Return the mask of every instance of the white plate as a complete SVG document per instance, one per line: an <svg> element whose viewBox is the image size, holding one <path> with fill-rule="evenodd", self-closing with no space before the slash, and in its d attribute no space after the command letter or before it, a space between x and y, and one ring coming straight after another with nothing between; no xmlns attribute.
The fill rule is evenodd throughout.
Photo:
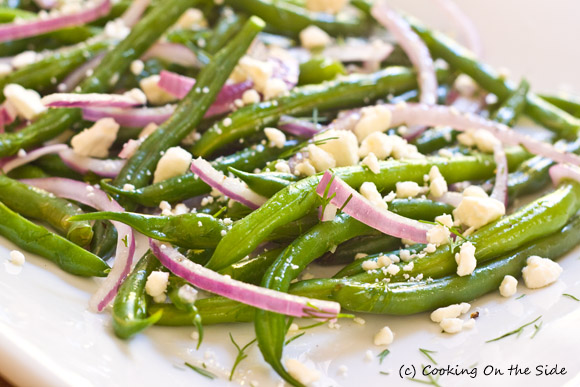
<svg viewBox="0 0 580 387"><path fill-rule="evenodd" d="M418 348L436 351L433 355L439 366L457 368L476 367L478 376L444 376L438 382L443 386L477 385L482 386L576 386L580 385L580 362L576 356L579 346L580 303L561 295L567 292L580 297L580 250L559 261L565 270L559 281L546 289L531 291L519 285L518 294L527 293L527 297L504 299L495 294L485 296L473 303L472 311L481 311L475 328L455 335L440 334L438 325L431 323L427 314L405 317L363 316L367 322L363 327L350 321L341 321L339 330L325 326L313 329L286 347L285 356L299 359L323 374L319 386L402 385L418 385L399 377L400 367L414 367L419 372L422 364L431 364ZM183 385L214 386L224 385L235 356L234 346L229 342L228 333L232 333L238 343L245 344L255 337L252 324L233 324L206 328L206 338L199 352L190 336L194 329L155 327L127 342L119 340L112 334L109 314L95 315L86 311L87 302L96 282L67 275L42 259L29 254L21 271L6 262L12 244L0 238L0 373L19 386L136 386ZM485 1L466 0L459 3L475 20L482 33L488 61L494 65L510 67L515 81L524 73L536 90L555 91L564 86L579 89L578 50L571 40L580 35L580 25L575 20L580 10L580 5L572 0L553 2L535 0ZM250 385L254 380L261 386L273 386L280 380L263 361L255 344L239 367L236 384ZM434 25L445 25L440 14L425 5L430 1L399 1L392 1ZM382 366L376 357L383 349L372 345L373 336L383 325L389 325L397 336ZM531 326L518 338L512 337L493 343L484 343L542 315L542 329L531 339L534 330ZM204 362L221 379L209 380L184 367L185 361L197 364ZM537 365L566 369L566 375L535 376ZM530 368L531 375L508 376L510 365ZM492 366L505 374L495 377L482 374ZM367 350L372 352L373 360L365 359ZM340 371L343 365L347 367L346 376Z"/></svg>

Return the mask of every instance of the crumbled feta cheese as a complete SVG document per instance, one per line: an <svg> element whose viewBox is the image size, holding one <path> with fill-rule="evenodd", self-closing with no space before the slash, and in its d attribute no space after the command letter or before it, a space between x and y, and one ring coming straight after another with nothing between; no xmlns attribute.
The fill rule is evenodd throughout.
<svg viewBox="0 0 580 387"><path fill-rule="evenodd" d="M338 211L338 207L335 206L329 203L325 208L323 213L322 215L322 219L324 219L328 221L330 221L334 219Z"/></svg>
<svg viewBox="0 0 580 387"><path fill-rule="evenodd" d="M15 68L16 70L34 63L38 60L40 59L40 55L33 51L25 51L21 53L16 55L11 61L11 66Z"/></svg>
<svg viewBox="0 0 580 387"><path fill-rule="evenodd" d="M474 318L470 318L470 319L464 322L463 325L463 329L472 329L475 325L475 320Z"/></svg>
<svg viewBox="0 0 580 387"><path fill-rule="evenodd" d="M190 8L184 12L181 16L176 23L176 26L183 29L199 29L207 27L207 21L205 20L203 12L201 10L194 8Z"/></svg>
<svg viewBox="0 0 580 387"><path fill-rule="evenodd" d="M271 63L255 59L248 56L243 56L240 60L233 74L234 78L234 81L240 82L249 79L253 81L256 90L263 93L266 87L268 80L273 76L273 67Z"/></svg>
<svg viewBox="0 0 580 387"><path fill-rule="evenodd" d="M388 345L392 343L394 338L394 334L388 326L386 326L380 329L374 337L374 343L377 347L378 346Z"/></svg>
<svg viewBox="0 0 580 387"><path fill-rule="evenodd" d="M345 365L341 365L338 369L338 373L343 377L347 375L348 371L348 367Z"/></svg>
<svg viewBox="0 0 580 387"><path fill-rule="evenodd" d="M474 255L476 250L475 246L470 242L464 242L460 248L460 252L455 254L455 259L458 265L457 272L458 276L464 276L472 274L477 265L477 261Z"/></svg>
<svg viewBox="0 0 580 387"><path fill-rule="evenodd" d="M374 205L385 210L388 209L388 205L383 199L381 195L378 191L375 184L371 182L364 182L360 188L360 193L368 200Z"/></svg>
<svg viewBox="0 0 580 387"><path fill-rule="evenodd" d="M409 198L417 196L421 191L420 186L416 182L408 181L403 182L396 182L396 191L397 197L402 198Z"/></svg>
<svg viewBox="0 0 580 387"><path fill-rule="evenodd" d="M289 328L288 331L289 332L297 332L299 330L299 326L295 323L292 323Z"/></svg>
<svg viewBox="0 0 580 387"><path fill-rule="evenodd" d="M377 157L376 157L374 153L370 152L362 161L361 163L362 165L366 165L374 174L378 174L380 172L380 168Z"/></svg>
<svg viewBox="0 0 580 387"><path fill-rule="evenodd" d="M445 318L440 322L440 326L443 330L444 332L449 333L457 333L461 331L463 329L464 321L458 318Z"/></svg>
<svg viewBox="0 0 580 387"><path fill-rule="evenodd" d="M198 341L200 336L198 331L193 331L191 335L191 337L194 341Z"/></svg>
<svg viewBox="0 0 580 387"><path fill-rule="evenodd" d="M373 270L377 269L379 267L376 261L372 260L367 260L362 263L362 269L366 271Z"/></svg>
<svg viewBox="0 0 580 387"><path fill-rule="evenodd" d="M187 303L189 304L193 304L196 300L198 295L198 291L192 286L188 284L184 284L186 285L181 286L178 291L178 296L182 301Z"/></svg>
<svg viewBox="0 0 580 387"><path fill-rule="evenodd" d="M25 262L25 257L22 252L21 252L17 250L13 250L9 252L10 261L11 263L17 266L22 266Z"/></svg>
<svg viewBox="0 0 580 387"><path fill-rule="evenodd" d="M393 261L388 257L384 255L380 255L377 260L378 265L381 267L387 267L392 264Z"/></svg>
<svg viewBox="0 0 580 387"><path fill-rule="evenodd" d="M40 95L35 91L31 89L27 89L17 84L9 84L4 87L3 92L7 100L15 109L17 114L21 117L30 120L34 118L45 111L46 111L46 107L42 104Z"/></svg>
<svg viewBox="0 0 580 387"><path fill-rule="evenodd" d="M244 105L248 105L256 103L259 103L261 100L260 94L255 90L254 89L245 90L242 96L242 100Z"/></svg>
<svg viewBox="0 0 580 387"><path fill-rule="evenodd" d="M123 40L128 36L130 32L130 27L126 26L122 18L118 18L110 21L106 23L104 30L104 35L109 38L116 40Z"/></svg>
<svg viewBox="0 0 580 387"><path fill-rule="evenodd" d="M308 159L316 170L318 172L324 171L328 169L336 167L336 162L332 155L318 146L311 144L307 147L309 155Z"/></svg>
<svg viewBox="0 0 580 387"><path fill-rule="evenodd" d="M465 302L460 304L453 304L446 307L442 307L437 309L431 313L430 317L433 322L440 323L443 319L450 318L454 318L458 317L463 314L467 313L471 307L471 305Z"/></svg>
<svg viewBox="0 0 580 387"><path fill-rule="evenodd" d="M3 77L11 73L12 71L13 70L11 65L7 63L0 63L0 77Z"/></svg>
<svg viewBox="0 0 580 387"><path fill-rule="evenodd" d="M476 130L469 130L460 134L457 138L460 143L466 146L476 146L480 151L488 153L493 153L495 147L501 145L501 143L498 138L488 131L483 129Z"/></svg>
<svg viewBox="0 0 580 387"><path fill-rule="evenodd" d="M189 170L192 160L192 155L181 147L177 146L168 149L158 163L154 175L154 183L166 180L172 177L178 176L183 174Z"/></svg>
<svg viewBox="0 0 580 387"><path fill-rule="evenodd" d="M306 0L306 8L311 11L320 12L324 12L328 13L335 14L341 11L345 7L349 0Z"/></svg>
<svg viewBox="0 0 580 387"><path fill-rule="evenodd" d="M453 86L461 95L466 96L471 96L478 90L478 86L472 78L464 74L460 74L456 79Z"/></svg>
<svg viewBox="0 0 580 387"><path fill-rule="evenodd" d="M354 258L356 260L364 258L368 256L368 254L364 253L357 253Z"/></svg>
<svg viewBox="0 0 580 387"><path fill-rule="evenodd" d="M438 198L448 191L448 187L445 179L440 172L437 166L433 166L430 171L429 174L430 185L429 186L430 194L436 198Z"/></svg>
<svg viewBox="0 0 580 387"><path fill-rule="evenodd" d="M180 203L176 205L173 211L172 211L174 215L181 215L186 214L190 212L189 208L183 203Z"/></svg>
<svg viewBox="0 0 580 387"><path fill-rule="evenodd" d="M137 88L134 88L124 93L123 94L123 95L132 99L137 103L143 105L147 103L147 98L145 94L141 90Z"/></svg>
<svg viewBox="0 0 580 387"><path fill-rule="evenodd" d="M449 228L453 227L453 220L450 214L444 214L443 215L437 216L435 219L436 222L440 223L445 226Z"/></svg>
<svg viewBox="0 0 580 387"><path fill-rule="evenodd" d="M156 105L163 105L177 100L176 97L168 93L163 89L159 86L160 76L158 75L153 75L143 79L139 83L140 87L146 95L147 99L151 104Z"/></svg>
<svg viewBox="0 0 580 387"><path fill-rule="evenodd" d="M393 276L399 273L400 269L399 265L391 264L386 268L386 272L391 275Z"/></svg>
<svg viewBox="0 0 580 387"><path fill-rule="evenodd" d="M364 325L366 322L363 318L357 317L356 316L353 320L353 322L360 325Z"/></svg>
<svg viewBox="0 0 580 387"><path fill-rule="evenodd" d="M477 229L499 218L505 214L505 205L501 202L493 198L478 196L466 196L464 191L463 197L460 203L453 212L453 216L455 220L473 229ZM477 191L477 190L470 187L470 191Z"/></svg>
<svg viewBox="0 0 580 387"><path fill-rule="evenodd" d="M314 167L311 163L309 159L306 159L296 165L295 170L299 175L303 175L308 176L314 175L316 173L316 169Z"/></svg>
<svg viewBox="0 0 580 387"><path fill-rule="evenodd" d="M281 131L275 128L265 128L264 131L265 134L268 139L275 147L280 148L284 147L284 146L286 142L286 138L285 134Z"/></svg>
<svg viewBox="0 0 580 387"><path fill-rule="evenodd" d="M103 118L95 122L92 127L84 130L80 133L74 136L71 140L71 145L75 153L81 156L96 157L104 158L108 156L109 149L113 144L116 138L120 126L111 118Z"/></svg>
<svg viewBox="0 0 580 387"><path fill-rule="evenodd" d="M169 273L160 271L153 271L148 277L146 282L145 289L146 293L152 297L157 298L165 294L167 288L169 277Z"/></svg>
<svg viewBox="0 0 580 387"><path fill-rule="evenodd" d="M466 188L465 188L463 192L463 196L471 196L476 197L487 198L488 196L484 189L483 188L479 186L475 185L471 185Z"/></svg>
<svg viewBox="0 0 580 387"><path fill-rule="evenodd" d="M359 156L364 157L373 152L378 159L383 160L387 158L391 154L393 147L393 140L392 138L397 136L388 136L387 134L380 132L374 132L370 134L363 140L359 149Z"/></svg>
<svg viewBox="0 0 580 387"><path fill-rule="evenodd" d="M279 160L275 165L275 167L276 171L284 173L291 173L291 171L287 161L283 160Z"/></svg>
<svg viewBox="0 0 580 387"><path fill-rule="evenodd" d="M359 141L363 141L369 134L376 132L384 132L390 127L392 115L391 111L386 107L382 105L378 105L376 106L368 107L361 109L361 118L355 126L354 131Z"/></svg>
<svg viewBox="0 0 580 387"><path fill-rule="evenodd" d="M330 44L331 40L330 36L324 31L317 26L311 25L300 32L299 36L301 44L304 48L311 49L315 48L324 47Z"/></svg>
<svg viewBox="0 0 580 387"><path fill-rule="evenodd" d="M384 198L384 200L389 203L390 202L391 202L397 197L395 192L393 191L389 192Z"/></svg>
<svg viewBox="0 0 580 387"><path fill-rule="evenodd" d="M320 379L320 374L319 372L308 367L299 361L295 359L287 359L285 364L289 374L302 384L308 386Z"/></svg>
<svg viewBox="0 0 580 387"><path fill-rule="evenodd" d="M335 161L337 167L356 165L359 161L358 150L358 142L356 136L351 131L339 130L330 130L318 135L313 139L316 141L327 141L322 144L318 145L318 147L331 154Z"/></svg>
<svg viewBox="0 0 580 387"><path fill-rule="evenodd" d="M367 361L371 361L375 358L374 357L372 353L371 350L367 350L365 353L365 360Z"/></svg>
<svg viewBox="0 0 580 387"><path fill-rule="evenodd" d="M430 243L428 243L424 250L424 251L428 253L432 253L435 252L437 247L436 244Z"/></svg>
<svg viewBox="0 0 580 387"><path fill-rule="evenodd" d="M446 244L449 242L450 233L449 229L445 226L439 225L434 226L434 227L427 231L427 239L428 243L438 246Z"/></svg>
<svg viewBox="0 0 580 387"><path fill-rule="evenodd" d="M131 192L135 190L135 186L132 184L127 183L123 185L123 190L125 191L129 191Z"/></svg>
<svg viewBox="0 0 580 387"><path fill-rule="evenodd" d="M131 72L135 75L137 75L141 74L144 70L144 62L138 59L131 62L130 68Z"/></svg>
<svg viewBox="0 0 580 387"><path fill-rule="evenodd" d="M403 271L412 271L414 267L414 262L411 262L407 264L402 267Z"/></svg>
<svg viewBox="0 0 580 387"><path fill-rule="evenodd" d="M411 253L409 250L403 249L399 252L400 259L404 262L407 262L411 260Z"/></svg>
<svg viewBox="0 0 580 387"><path fill-rule="evenodd" d="M526 287L533 289L540 288L554 283L559 277L563 270L559 264L547 258L542 258L538 256L532 256L527 259L527 265L521 270Z"/></svg>
<svg viewBox="0 0 580 387"><path fill-rule="evenodd" d="M514 295L517 291L517 286L518 282L516 278L510 275L506 275L502 281L500 286L499 289L500 295L504 297L510 297Z"/></svg>
<svg viewBox="0 0 580 387"><path fill-rule="evenodd" d="M283 95L288 92L288 87L286 83L282 79L278 78L271 78L267 80L267 81L263 91L264 99L269 100Z"/></svg>

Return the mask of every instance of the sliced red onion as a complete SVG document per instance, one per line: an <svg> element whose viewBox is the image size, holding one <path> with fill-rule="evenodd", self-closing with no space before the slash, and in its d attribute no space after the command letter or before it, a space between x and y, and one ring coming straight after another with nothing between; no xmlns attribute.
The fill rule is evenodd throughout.
<svg viewBox="0 0 580 387"><path fill-rule="evenodd" d="M226 113L233 110L235 101L242 98L244 92L252 88L253 84L250 80L238 83L224 85L218 94L214 102L205 114L206 118ZM170 94L175 96L181 99L185 97L194 86L196 81L195 79L180 75L169 71L163 70L160 75L158 86Z"/></svg>
<svg viewBox="0 0 580 387"><path fill-rule="evenodd" d="M117 293L119 287L124 279L130 272L135 251L135 240L132 228L120 222L112 221L112 223L117 230L118 236L114 265L107 277L92 296L89 302L89 310L101 312L113 299ZM41 178L23 180L24 183L43 189L57 196L76 201L101 211L123 212L124 208L103 191L85 183L70 179L62 178Z"/></svg>
<svg viewBox="0 0 580 387"><path fill-rule="evenodd" d="M427 47L404 19L388 6L385 0L379 0L374 5L371 12L374 18L394 35L397 41L405 52L416 69L418 73L418 82L420 86L420 102L431 105L436 104L437 98L437 91L438 85L436 76L434 63Z"/></svg>
<svg viewBox="0 0 580 387"><path fill-rule="evenodd" d="M94 122L98 121L99 119L109 117L114 119L120 126L135 127L144 127L151 123L159 125L166 121L173 113L175 109L175 105L166 105L161 107L129 108L124 109L116 108L83 108L83 119Z"/></svg>
<svg viewBox="0 0 580 387"><path fill-rule="evenodd" d="M435 200L442 203L448 204L454 207L458 207L461 202L463 198L462 194L458 192L448 191L439 197L433 199Z"/></svg>
<svg viewBox="0 0 580 387"><path fill-rule="evenodd" d="M562 180L567 179L576 180L574 181L580 182L580 167L560 163L553 166L549 169L549 173L554 186L558 186Z"/></svg>
<svg viewBox="0 0 580 387"><path fill-rule="evenodd" d="M160 79L158 83L158 86L168 93L180 99L184 98L195 84L196 80L192 78L185 76L172 72L166 70L162 70L160 74Z"/></svg>
<svg viewBox="0 0 580 387"><path fill-rule="evenodd" d="M257 209L268 200L260 195L249 189L247 185L237 178L225 176L223 172L217 170L207 161L200 157L193 160L191 167L191 171L197 175L200 179L226 196L252 209Z"/></svg>
<svg viewBox="0 0 580 387"><path fill-rule="evenodd" d="M82 174L84 174L90 171L100 176L112 178L117 176L125 164L127 160L111 159L99 159L77 155L72 149L68 148L58 153L64 163L72 169Z"/></svg>
<svg viewBox="0 0 580 387"><path fill-rule="evenodd" d="M269 50L268 54L267 61L273 64L273 70L272 77L283 80L286 84L289 90L290 90L297 85L299 76L299 64L297 59L284 50L274 48Z"/></svg>
<svg viewBox="0 0 580 387"><path fill-rule="evenodd" d="M322 198L327 190L328 198L331 198L330 203L339 208L345 213L365 224L386 234L400 238L412 240L418 243L427 243L427 233L434 225L422 223L418 221L404 217L387 210L377 207L337 176L333 176L330 172L326 171L317 187L316 191Z"/></svg>
<svg viewBox="0 0 580 387"><path fill-rule="evenodd" d="M507 209L508 203L508 164L507 157L502 145L499 144L494 147L494 160L496 164L496 177L494 186L490 197L499 201L504 204Z"/></svg>
<svg viewBox="0 0 580 387"><path fill-rule="evenodd" d="M133 0L129 8L125 11L121 17L123 21L125 26L129 27L133 27L139 21L141 17L148 7L151 1L149 0Z"/></svg>
<svg viewBox="0 0 580 387"><path fill-rule="evenodd" d="M449 126L456 130L463 131L474 129L482 129L490 132L506 146L512 146L521 145L533 154L545 157L557 162L568 163L576 165L580 165L580 156L567 152L563 152L557 149L551 144L540 141L526 135L517 132L504 125L473 114L466 113L462 114L452 107L437 105L432 105L405 103L406 104L388 105L384 105L392 111L392 126L398 126L403 124L412 125L441 126Z"/></svg>
<svg viewBox="0 0 580 387"><path fill-rule="evenodd" d="M97 19L108 14L111 8L111 0L104 0L92 7L88 7L78 12L66 14L60 14L57 16L50 16L45 19L39 19L27 20L16 23L0 24L0 42L2 42L30 37L46 33L63 28L85 24Z"/></svg>
<svg viewBox="0 0 580 387"><path fill-rule="evenodd" d="M461 9L453 0L436 0L440 6L452 19L460 31L466 42L466 46L476 55L474 56L481 58L483 55L483 47L479 33L473 22Z"/></svg>
<svg viewBox="0 0 580 387"><path fill-rule="evenodd" d="M1 168L5 174L16 168L29 163L36 160L41 157L50 154L55 154L67 149L68 149L68 146L64 144L55 144L36 149L28 152L22 157L12 157L10 161L6 162Z"/></svg>
<svg viewBox="0 0 580 387"><path fill-rule="evenodd" d="M76 69L72 72L58 85L57 89L61 92L71 92L87 77L87 73L89 73L97 67L100 63L105 55L105 51L96 55L92 58Z"/></svg>
<svg viewBox="0 0 580 387"><path fill-rule="evenodd" d="M366 62L364 63L380 62L385 61L392 52L394 48L391 44L384 42L370 42L361 40L354 41L350 39L343 44L327 47L323 52L323 56L341 62Z"/></svg>
<svg viewBox="0 0 580 387"><path fill-rule="evenodd" d="M299 119L291 116L283 115L280 119L278 123L278 128L283 131L294 135L307 138L311 138L322 130L322 125L303 119Z"/></svg>
<svg viewBox="0 0 580 387"><path fill-rule="evenodd" d="M143 105L145 101L140 101L129 94L106 94L90 93L86 94L74 93L56 93L45 96L40 100L45 106L55 108L99 108L103 107L112 108L122 108L133 107Z"/></svg>
<svg viewBox="0 0 580 387"><path fill-rule="evenodd" d="M235 280L204 267L189 260L170 245L150 239L150 245L151 249L160 262L173 273L199 288L218 295L261 309L295 317L311 317L329 319L336 318L340 310L340 304L335 302L318 300L284 293Z"/></svg>
<svg viewBox="0 0 580 387"><path fill-rule="evenodd" d="M166 42L157 42L143 55L142 59L145 60L153 58L157 58L172 63L187 67L201 67L201 64L194 53L189 48L182 44Z"/></svg>

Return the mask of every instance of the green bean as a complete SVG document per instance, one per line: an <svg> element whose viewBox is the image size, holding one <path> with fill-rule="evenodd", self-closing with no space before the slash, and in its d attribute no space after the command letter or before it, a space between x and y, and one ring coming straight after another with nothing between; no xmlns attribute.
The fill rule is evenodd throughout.
<svg viewBox="0 0 580 387"><path fill-rule="evenodd" d="M24 165L8 172L7 176L13 179L19 180L20 179L29 179L38 178L51 177L51 175L47 174L44 170L36 166L32 165Z"/></svg>
<svg viewBox="0 0 580 387"><path fill-rule="evenodd" d="M162 312L158 311L147 317L148 303L148 298L145 292L145 286L149 275L162 266L154 255L149 251L138 262L132 272L122 283L114 300L112 314L112 323L115 334L120 338L127 339L154 324L161 318Z"/></svg>
<svg viewBox="0 0 580 387"><path fill-rule="evenodd" d="M35 161L34 164L38 166L52 176L69 178L75 180L83 180L83 176L77 172L70 169L62 160L59 155L53 154L44 156Z"/></svg>
<svg viewBox="0 0 580 387"><path fill-rule="evenodd" d="M310 25L314 25L324 30L328 33L334 36L343 35L365 35L368 30L368 24L363 16L341 15L338 17L322 13L308 11L302 7L290 3L273 0L226 0L225 3L233 8L251 15L255 15L265 20L269 27L278 33L292 37L298 37L299 32Z"/></svg>
<svg viewBox="0 0 580 387"><path fill-rule="evenodd" d="M233 322L244 322L253 321L255 309L223 297L211 297L197 300L195 304L202 319L204 325ZM173 305L169 304L154 304L149 306L149 314L154 315L162 310L162 316L156 323L157 325L168 326L184 326L193 325L194 313L183 312Z"/></svg>
<svg viewBox="0 0 580 387"><path fill-rule="evenodd" d="M0 174L0 200L12 210L24 216L44 221L48 223L60 233L67 236L68 239L81 246L85 246L89 244L93 236L92 228L88 221L74 221L70 219L73 216L82 213L81 209L77 206L64 199L59 198L47 192L12 179L4 175Z"/></svg>
<svg viewBox="0 0 580 387"><path fill-rule="evenodd" d="M470 301L487 293L497 289L506 275L519 277L528 257L534 255L554 259L558 258L575 247L580 241L580 218L576 217L562 229L554 233L520 248L516 251L488 263L475 269L471 275L462 277L453 275L428 282L423 281L414 283L403 284L371 283L343 282L336 287L332 297L348 310L373 313L405 315L427 311L452 304Z"/></svg>
<svg viewBox="0 0 580 387"><path fill-rule="evenodd" d="M496 121L506 125L511 126L515 123L517 119L525 109L527 100L526 97L529 92L529 84L526 80L522 80L516 90L507 98L506 98L497 111L493 113L491 118Z"/></svg>
<svg viewBox="0 0 580 387"><path fill-rule="evenodd" d="M260 103L246 106L232 113L227 120L222 120L210 128L192 148L192 154L205 157L212 154L227 144L256 132L265 126L274 125L282 115L297 115L309 113L315 108L321 111L359 106L385 96L391 93L399 93L417 87L416 74L408 68L396 67L391 67L372 74L355 74L338 80L325 82L317 85L310 85L294 88L288 95ZM444 71L439 71L438 76L443 77L448 74Z"/></svg>
<svg viewBox="0 0 580 387"><path fill-rule="evenodd" d="M180 215L162 216L147 215L128 212L95 212L74 216L72 220L112 220L124 223L132 227L147 236L182 247L194 249L211 248L216 246L222 237L221 233L226 231L226 227L222 221L210 215L195 213L189 213Z"/></svg>
<svg viewBox="0 0 580 387"><path fill-rule="evenodd" d="M266 203L245 218L237 222L217 246L214 254L207 266L215 270L222 268L238 261L256 248L258 244L277 228L292 221L299 219L314 209L321 201L315 190L320 178L320 174L302 180L293 184L278 192ZM423 160L403 161L386 161L380 163L381 169L380 174L375 174L360 166L347 167L335 169L335 173L357 190L364 181L374 182L380 191L389 191L394 189L396 182L401 181L414 181L423 185L423 176L428 173L432 166L437 166L448 183L480 179L492 176L495 165L490 156L486 155L480 155L447 159L434 157ZM236 246L234 252L230 246Z"/></svg>
<svg viewBox="0 0 580 387"><path fill-rule="evenodd" d="M103 59L95 69L92 75L83 81L80 86L80 92L85 93L104 92L111 89L120 77L129 67L133 60L137 59L148 49L150 45L158 39L167 28L172 25L185 10L195 4L196 0L168 0L153 9L135 25L128 36L115 47L105 55ZM52 109L40 115L39 119L19 132L0 134L0 157L14 155L21 149L40 144L58 135L82 118L80 109Z"/></svg>
<svg viewBox="0 0 580 387"><path fill-rule="evenodd" d="M326 253L317 260L317 264L326 265L353 264L354 257L360 253L366 254L370 256L374 254L392 250L400 246L400 239L383 234L377 234L375 235L367 235L354 238L339 245L334 253L330 252ZM354 261L357 262L361 259Z"/></svg>
<svg viewBox="0 0 580 387"><path fill-rule="evenodd" d="M15 83L27 88L33 88L37 91L42 91L54 87L56 83L60 81L69 73L84 63L89 59L108 47L109 42L101 40L89 43L81 43L79 45L56 51L39 61L16 70L0 79L0 89L4 89L4 85ZM0 93L0 102L4 100L4 95Z"/></svg>
<svg viewBox="0 0 580 387"><path fill-rule="evenodd" d="M557 190L531 203L510 215L502 218L482 228L467 238L476 248L475 257L480 264L496 257L502 253L512 251L533 240L550 234L561 228L580 208L580 184L574 183L564 183ZM370 282L375 279L390 278L391 282L403 280L407 276L412 277L419 276L437 278L454 273L458 268L453 255L459 250L451 248L450 244L439 247L435 252L413 260L413 267L409 270L400 270L398 274L392 276L379 270L367 272L350 277L354 281Z"/></svg>
<svg viewBox="0 0 580 387"><path fill-rule="evenodd" d="M464 48L451 39L438 32L431 31L415 21L410 22L415 31L427 45L433 55L443 59L453 67L468 75L476 81L481 87L494 94L501 100L506 100L515 89L514 85L505 79L489 66L478 61L470 51ZM530 91L526 96L527 102L525 113L541 125L555 132L564 138L573 139L577 137L580 126L580 121L567 113L542 99Z"/></svg>
<svg viewBox="0 0 580 387"><path fill-rule="evenodd" d="M171 147L179 144L198 124L237 63L244 54L255 37L264 27L263 20L252 16L248 21L240 33L224 48L216 55L213 61L202 69L197 80L196 85L185 98L181 100L171 117L165 122L145 140L133 157L131 157L116 179L114 185L121 186L129 182L139 189L149 182L153 169L161 157L161 153Z"/></svg>
<svg viewBox="0 0 580 387"><path fill-rule="evenodd" d="M227 169L247 184L250 189L263 196L270 197L290 184L298 180L298 179L294 174L275 172L267 172L258 174L241 171L231 167Z"/></svg>
<svg viewBox="0 0 580 387"><path fill-rule="evenodd" d="M347 74L346 70L341 62L323 57L318 58L313 58L305 62L300 64L299 80L298 85L317 84L335 79L337 76Z"/></svg>
<svg viewBox="0 0 580 387"><path fill-rule="evenodd" d="M241 30L248 17L233 12L223 11L212 33L207 40L205 48L210 54L215 54L220 49Z"/></svg>
<svg viewBox="0 0 580 387"><path fill-rule="evenodd" d="M72 274L83 276L97 276L102 277L106 276L109 266L98 257L67 240L27 220L23 217L16 213L0 202L0 234L21 248L25 250L44 257L55 263L63 270Z"/></svg>
<svg viewBox="0 0 580 387"><path fill-rule="evenodd" d="M231 265L219 271L219 274L228 275L232 278L248 283L259 284L267 270L278 257L283 250L283 248L277 248L266 252L265 252L255 257L247 259Z"/></svg>
<svg viewBox="0 0 580 387"><path fill-rule="evenodd" d="M105 260L112 257L115 254L118 236L116 228L109 222L105 221L96 221L93 225L93 231L94 235L89 248L89 251Z"/></svg>
<svg viewBox="0 0 580 387"><path fill-rule="evenodd" d="M554 96L550 95L540 95L540 99L541 98L563 110L575 117L580 117L580 97L570 94L562 93Z"/></svg>
<svg viewBox="0 0 580 387"><path fill-rule="evenodd" d="M433 128L425 131L416 139L412 142L420 153L427 154L434 152L444 147L455 143L457 137L459 132L455 131L448 127L441 127L437 128Z"/></svg>
<svg viewBox="0 0 580 387"><path fill-rule="evenodd" d="M130 191L126 191L107 183L107 181L101 181L101 187L106 191L116 194L133 202L146 206L157 206L161 201L176 202L211 192L211 188L193 173L187 173L187 174L165 180L165 181ZM228 156L220 157L211 162L212 166L221 171L227 171L228 167L233 167L240 170L248 171L261 166L265 163L278 158L281 153L295 146L297 142L293 140L287 142L283 148L269 147L259 144L248 148Z"/></svg>

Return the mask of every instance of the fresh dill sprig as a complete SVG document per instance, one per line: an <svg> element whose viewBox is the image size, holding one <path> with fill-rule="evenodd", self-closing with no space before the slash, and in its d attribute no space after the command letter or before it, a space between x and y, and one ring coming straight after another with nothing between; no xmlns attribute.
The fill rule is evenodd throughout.
<svg viewBox="0 0 580 387"><path fill-rule="evenodd" d="M122 241L125 247L128 247L128 235L124 235L126 236L122 239Z"/></svg>
<svg viewBox="0 0 580 387"><path fill-rule="evenodd" d="M542 316L537 317L537 318L530 322L525 324L514 330L506 333L496 338L486 341L486 343L497 341L509 336L514 335L514 334L519 336L523 331L525 328L537 322Z"/></svg>
<svg viewBox="0 0 580 387"><path fill-rule="evenodd" d="M310 139L299 144L293 147L282 153L279 157L281 159L285 159L290 157L301 151L301 150L309 145L315 145L317 146L322 145L331 140L338 139L338 137L330 137L326 138L317 140Z"/></svg>
<svg viewBox="0 0 580 387"><path fill-rule="evenodd" d="M204 369L191 364L187 362L185 362L185 366L186 366L201 375L210 379L214 379L217 377L214 374Z"/></svg>
<svg viewBox="0 0 580 387"><path fill-rule="evenodd" d="M386 349L380 353L377 357L379 358L379 364L383 364L382 363L386 357L390 354L390 350Z"/></svg>
<svg viewBox="0 0 580 387"><path fill-rule="evenodd" d="M530 338L531 339L533 339L537 334L541 328L543 323L541 320L539 324L534 324L535 331L534 332Z"/></svg>
<svg viewBox="0 0 580 387"><path fill-rule="evenodd" d="M435 351L419 348L419 351L423 353L423 355L427 357L434 365L437 365L437 363L431 355L432 354L436 354L437 352Z"/></svg>
<svg viewBox="0 0 580 387"><path fill-rule="evenodd" d="M518 297L514 299L518 300L526 296L526 294L522 294Z"/></svg>
<svg viewBox="0 0 580 387"><path fill-rule="evenodd" d="M255 338L245 345L244 347L240 347L236 342L233 337L231 333L229 333L229 336L232 342L238 351L237 355L230 373L229 380L232 381L235 370L240 363L248 356L245 352L247 348L255 342L257 341L257 338Z"/></svg>
<svg viewBox="0 0 580 387"><path fill-rule="evenodd" d="M573 295L565 293L562 295L570 298L576 301L579 301L580 303L580 299L579 299Z"/></svg>
<svg viewBox="0 0 580 387"><path fill-rule="evenodd" d="M286 346L295 340L303 336L307 332L302 332L302 333L295 335L287 340L285 343Z"/></svg>

